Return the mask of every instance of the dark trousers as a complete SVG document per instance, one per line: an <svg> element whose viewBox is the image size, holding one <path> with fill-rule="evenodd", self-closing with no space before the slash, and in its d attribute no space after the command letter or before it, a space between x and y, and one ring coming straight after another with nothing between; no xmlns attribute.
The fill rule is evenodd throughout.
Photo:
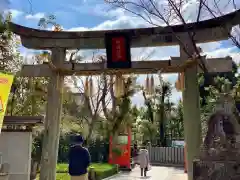
<svg viewBox="0 0 240 180"><path fill-rule="evenodd" d="M141 176L145 175L144 176L146 177L147 172L147 168L141 168Z"/></svg>

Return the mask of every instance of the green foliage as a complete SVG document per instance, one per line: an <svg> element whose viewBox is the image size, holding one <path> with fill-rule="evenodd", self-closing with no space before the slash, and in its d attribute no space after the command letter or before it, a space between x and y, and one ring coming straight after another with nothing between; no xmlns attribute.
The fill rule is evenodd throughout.
<svg viewBox="0 0 240 180"><path fill-rule="evenodd" d="M118 173L118 169L116 165L112 165L105 163L94 163L90 165L89 170L91 167L95 171L97 176L97 180L100 180L111 176ZM56 180L70 180L70 177L68 173L68 164L58 164L57 167L57 171ZM38 177L37 179L39 179Z"/></svg>
<svg viewBox="0 0 240 180"><path fill-rule="evenodd" d="M122 150L119 148L116 147L112 149L112 153L117 157L118 157L122 155Z"/></svg>
<svg viewBox="0 0 240 180"><path fill-rule="evenodd" d="M237 83L238 79L239 78L234 75L238 74L238 66L233 60L232 63L232 71L228 72L220 72L222 73L214 72L216 73L210 72L212 73L199 74L200 78L199 77L200 84L199 82L200 87L199 90L200 88L201 105L204 106L207 104L207 100L204 98L206 98L211 95L208 93L212 92L205 89L210 86L215 86L213 87L220 88L216 86L219 86L218 81L217 83L216 78L222 78L222 80L229 80L227 81L231 82L231 88L233 88Z"/></svg>
<svg viewBox="0 0 240 180"><path fill-rule="evenodd" d="M132 125L136 119L138 113L136 107L131 105L131 98L137 91L136 85L135 83L136 77L132 76L130 76L125 79L123 95L119 97L115 97L113 89L113 85L114 84L110 85L110 90L111 100L113 105L111 109L107 109L105 99L102 99L103 110L105 118L106 118L106 122L102 122L106 125L102 125L106 127L105 131L107 132L107 138L111 135L115 135L119 132L124 131L126 127L132 127ZM103 76L103 81L105 82L105 86L106 88L108 82L106 76Z"/></svg>
<svg viewBox="0 0 240 180"><path fill-rule="evenodd" d="M137 126L138 132L139 132L143 142L148 141L148 140L153 143L155 141L158 134L158 125L156 123L152 123L147 120L142 119L142 120L137 122Z"/></svg>
<svg viewBox="0 0 240 180"><path fill-rule="evenodd" d="M169 135L171 139L183 139L184 137L184 130L183 113L183 106L181 101L179 101L176 108L174 109L173 110L170 118L169 119L168 124L167 122L167 127L169 131L170 135Z"/></svg>
<svg viewBox="0 0 240 180"><path fill-rule="evenodd" d="M10 13L9 13L5 16L4 17L1 13L0 16L0 30L1 38L5 40L10 39L11 39L11 36L12 34L9 28L9 25L8 25L12 18L12 14Z"/></svg>
<svg viewBox="0 0 240 180"><path fill-rule="evenodd" d="M110 170L116 166L106 163L92 163L89 168L92 168L96 170L97 171L106 171ZM68 172L68 164L64 163L58 163L56 169L57 173L64 173Z"/></svg>
<svg viewBox="0 0 240 180"><path fill-rule="evenodd" d="M0 56L0 71L11 73L13 73L20 69L20 67L22 59L18 50L19 46L19 42L17 39L16 35L13 34L10 30L8 26L9 21L11 21L11 14L9 14L5 17L1 16L0 21Z"/></svg>
<svg viewBox="0 0 240 180"><path fill-rule="evenodd" d="M206 99L206 103L201 109L202 130L202 134L205 135L207 130L207 121L210 115L211 115L216 104L216 100L220 97L221 94L227 94L231 96L235 99L235 103L236 103L238 107L239 102L238 100L240 96L239 92L240 88L239 89L240 81L239 74L234 68L234 77L233 79L230 75L226 77L224 76L218 76L214 77L214 82L213 84L206 87L205 86L205 91L206 91L208 95L204 97ZM236 117L239 121L239 114L236 113ZM234 78L234 82L233 80Z"/></svg>

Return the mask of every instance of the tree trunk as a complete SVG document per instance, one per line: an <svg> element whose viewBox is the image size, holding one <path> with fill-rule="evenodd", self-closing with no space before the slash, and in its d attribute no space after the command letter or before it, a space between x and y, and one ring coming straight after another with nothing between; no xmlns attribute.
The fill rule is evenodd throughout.
<svg viewBox="0 0 240 180"><path fill-rule="evenodd" d="M89 130L88 135L86 139L86 146L88 147L90 143L91 137L93 133L93 127L94 125L93 124L94 120L93 122L89 124Z"/></svg>
<svg viewBox="0 0 240 180"><path fill-rule="evenodd" d="M165 96L163 93L161 97L160 108L160 112L159 110L160 114L160 124L159 122L160 127L159 125L160 140L162 146L165 147L166 145L165 129L164 124L165 126L164 119L164 104Z"/></svg>

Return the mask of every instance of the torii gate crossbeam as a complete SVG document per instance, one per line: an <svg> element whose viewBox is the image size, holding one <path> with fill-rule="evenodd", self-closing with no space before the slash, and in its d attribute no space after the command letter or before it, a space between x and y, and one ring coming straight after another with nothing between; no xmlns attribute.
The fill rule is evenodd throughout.
<svg viewBox="0 0 240 180"><path fill-rule="evenodd" d="M132 61L132 69L108 69L105 62L101 63L74 63L74 66L69 62L62 63L59 68L67 71L63 72L64 76L79 75L77 76L94 75L101 75L102 73L109 74L115 74L119 72L122 74L132 74L130 73L139 74L151 74L158 73L159 69L163 73L177 73L182 72L186 69L188 64L180 60L180 57L175 57L170 60L166 60ZM16 75L24 77L50 77L52 74L52 70L47 62L46 64L34 65L23 65L22 70ZM232 70L232 58L227 57L225 58L213 58L207 59L203 58L207 68L208 72L228 72ZM189 68L197 63L189 62ZM198 66L198 72L201 73L202 69ZM73 66L75 70L72 70Z"/></svg>

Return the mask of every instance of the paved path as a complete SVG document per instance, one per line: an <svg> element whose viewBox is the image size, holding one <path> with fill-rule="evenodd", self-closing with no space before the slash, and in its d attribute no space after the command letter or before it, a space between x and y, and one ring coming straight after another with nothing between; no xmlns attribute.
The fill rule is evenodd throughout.
<svg viewBox="0 0 240 180"><path fill-rule="evenodd" d="M179 169L170 167L159 167L155 166L148 172L147 177L141 177L140 174L140 169L137 167L134 169L129 173L121 173L113 177L106 179L109 180L139 180L143 179L152 180L187 180L187 176L188 175L184 174L183 169Z"/></svg>

